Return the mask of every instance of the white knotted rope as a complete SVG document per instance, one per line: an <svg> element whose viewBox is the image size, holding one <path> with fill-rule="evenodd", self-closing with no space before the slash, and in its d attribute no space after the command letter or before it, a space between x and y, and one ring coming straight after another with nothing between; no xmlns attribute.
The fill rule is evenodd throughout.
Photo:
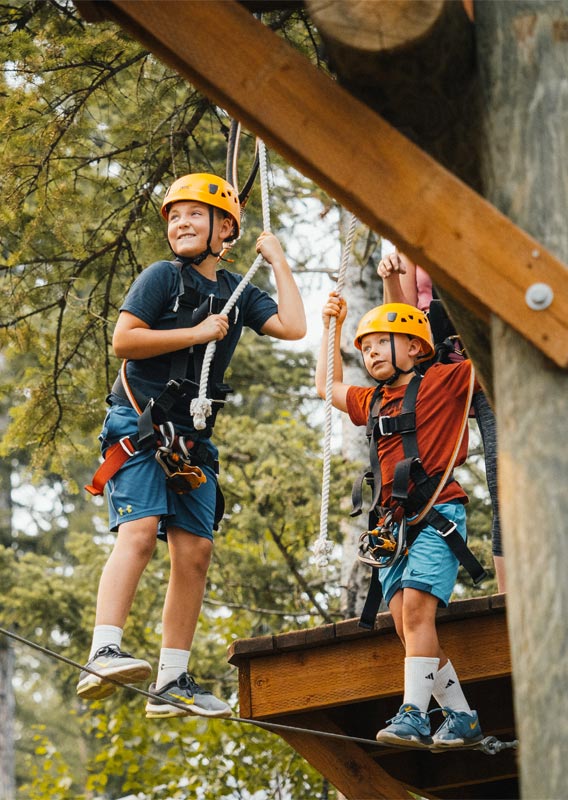
<svg viewBox="0 0 568 800"><path fill-rule="evenodd" d="M208 342L205 352L202 366L198 396L191 401L190 412L193 418L193 423L196 430L203 430L206 426L206 421L212 412L212 400L207 398L207 389L211 364L215 353L216 340ZM271 232L266 148L263 142L259 139L259 159L261 190L263 225L263 231ZM233 293L219 314L228 315L264 260L260 253L253 264L235 289Z"/></svg>
<svg viewBox="0 0 568 800"><path fill-rule="evenodd" d="M322 568L328 565L330 554L333 548L333 543L327 538L330 485L331 455L332 390L334 365L336 325L337 321L335 317L331 317L329 324L327 356L326 394L324 407L325 413L323 459L322 498L320 518L320 530L319 535L312 548L317 566ZM351 253L353 239L358 218L352 215L341 263L336 286L336 292L341 296L344 284L346 272Z"/></svg>

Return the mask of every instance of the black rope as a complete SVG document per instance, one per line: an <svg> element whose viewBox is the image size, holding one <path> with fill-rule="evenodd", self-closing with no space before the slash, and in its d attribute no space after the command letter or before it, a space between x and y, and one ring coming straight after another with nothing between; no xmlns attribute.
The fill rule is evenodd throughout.
<svg viewBox="0 0 568 800"><path fill-rule="evenodd" d="M75 661L0 626L0 633L79 670L88 672L121 688L125 688L148 698L155 698L159 696L131 684L124 684L109 676L104 676L88 666ZM253 725L271 731L286 731L357 743L376 748L381 746L376 740L368 739L329 732L270 722L266 722L235 716L222 718L226 721L230 721ZM512 748L516 749L519 741L502 742L495 737L490 736L468 749L478 749L487 754L494 755L504 749ZM187 706L180 703L169 701L170 705L182 709L187 714ZM201 717L201 719L214 719L209 717Z"/></svg>
<svg viewBox="0 0 568 800"><path fill-rule="evenodd" d="M0 633L79 670L87 672L96 676L121 688L125 688L148 698L155 698L159 696L131 684L125 684L109 676L103 676L95 670L27 639L4 628L0 627ZM355 742L367 745L379 746L375 740L366 739L328 732L269 722L264 722L236 716L223 718L223 720L251 724L269 730L277 730L302 733ZM182 709L187 713L188 706L168 700L169 705ZM215 719L210 717L199 717L203 719Z"/></svg>

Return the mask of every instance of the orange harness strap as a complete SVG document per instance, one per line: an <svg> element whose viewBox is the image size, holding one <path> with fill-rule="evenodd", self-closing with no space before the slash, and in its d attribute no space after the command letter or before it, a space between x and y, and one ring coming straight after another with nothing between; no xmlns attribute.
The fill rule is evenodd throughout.
<svg viewBox="0 0 568 800"><path fill-rule="evenodd" d="M105 454L105 458L96 471L92 479L92 483L84 487L88 492L94 496L99 496L104 494L104 487L108 480L113 477L116 473L131 456L137 451L129 437L124 437L108 448Z"/></svg>

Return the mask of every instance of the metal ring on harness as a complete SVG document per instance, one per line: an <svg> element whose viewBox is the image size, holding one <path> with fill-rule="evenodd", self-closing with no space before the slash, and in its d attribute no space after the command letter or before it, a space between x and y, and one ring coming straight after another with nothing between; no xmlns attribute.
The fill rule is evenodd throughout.
<svg viewBox="0 0 568 800"><path fill-rule="evenodd" d="M175 433L175 429L172 423L169 421L159 425L160 436L155 455L155 459L165 472L167 485L177 494L185 494L191 492L207 481L206 475L201 468L192 462L191 451L195 443Z"/></svg>
<svg viewBox="0 0 568 800"><path fill-rule="evenodd" d="M359 561L372 567L380 569L392 566L401 555L405 555L407 551L406 520L404 515L398 525L398 529L395 535L393 514L390 510L374 530L363 532L359 538L359 551L357 557Z"/></svg>

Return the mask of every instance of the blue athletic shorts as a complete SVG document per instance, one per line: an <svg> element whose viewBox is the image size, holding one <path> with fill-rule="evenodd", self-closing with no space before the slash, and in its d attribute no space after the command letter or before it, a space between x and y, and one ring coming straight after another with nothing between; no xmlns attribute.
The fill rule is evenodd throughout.
<svg viewBox="0 0 568 800"><path fill-rule="evenodd" d="M178 527L191 533L212 540L216 500L216 486L217 478L212 467L202 466L207 481L194 490L184 495L177 494L167 487L165 473L154 457L154 450L142 451L132 456L106 484L109 513L109 529L115 533L121 523L151 516L159 516L158 538L166 539L167 528L171 526ZM108 410L99 438L103 455L108 447L123 437L136 434L138 415L132 407L116 405ZM204 440L214 457L218 456L217 448L208 440Z"/></svg>
<svg viewBox="0 0 568 800"><path fill-rule="evenodd" d="M439 599L441 605L447 606L456 581L459 565L458 560L446 542L432 526L427 526L419 534L409 550L408 555L401 558L392 566L381 570L379 574L384 598L387 606L398 589L411 588L431 594ZM449 520L455 522L460 535L466 541L466 516L465 507L460 502L452 502L438 505L434 507Z"/></svg>

